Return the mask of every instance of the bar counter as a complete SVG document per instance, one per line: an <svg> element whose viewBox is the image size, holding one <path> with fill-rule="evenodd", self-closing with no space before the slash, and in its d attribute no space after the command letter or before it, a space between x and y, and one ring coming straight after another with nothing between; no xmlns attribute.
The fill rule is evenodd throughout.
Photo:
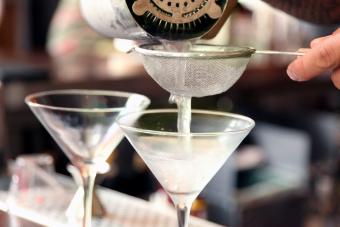
<svg viewBox="0 0 340 227"><path fill-rule="evenodd" d="M14 215L10 215L10 214L2 210L0 210L0 220L1 226L6 227L42 227L44 227L36 223L26 220Z"/></svg>
<svg viewBox="0 0 340 227"><path fill-rule="evenodd" d="M12 194L7 191L0 191L0 220L1 226L6 227L16 226L31 227L51 226L56 227L76 226L74 220L66 215L69 206L75 193L76 189L75 185L70 178L63 176L58 176L58 182L61 182L62 187L59 190L53 187L36 188L28 190L19 194ZM177 219L175 210L171 207L165 207L137 198L108 189L97 186L97 194L106 210L106 215L102 218L94 218L91 226L100 227L113 227L117 226L124 227L132 227L177 226ZM191 227L218 227L219 225L195 217L191 217L190 224ZM81 210L76 205L77 210Z"/></svg>

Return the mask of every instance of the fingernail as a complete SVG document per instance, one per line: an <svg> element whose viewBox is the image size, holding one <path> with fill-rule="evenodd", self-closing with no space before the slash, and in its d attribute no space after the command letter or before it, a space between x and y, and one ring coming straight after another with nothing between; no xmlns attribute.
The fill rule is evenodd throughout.
<svg viewBox="0 0 340 227"><path fill-rule="evenodd" d="M288 76L293 80L295 81L299 81L300 80L296 74L289 68L288 67L287 72Z"/></svg>

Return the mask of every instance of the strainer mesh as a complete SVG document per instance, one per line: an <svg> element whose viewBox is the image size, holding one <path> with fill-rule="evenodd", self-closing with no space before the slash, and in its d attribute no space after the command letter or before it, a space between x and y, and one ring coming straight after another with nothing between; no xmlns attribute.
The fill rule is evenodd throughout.
<svg viewBox="0 0 340 227"><path fill-rule="evenodd" d="M253 52L250 48L204 45L191 45L191 52L179 53L164 51L163 45L145 45L137 50L142 56L144 66L149 75L162 87L172 94L189 96L194 97L199 97L213 95L221 93L227 90L240 78L246 67Z"/></svg>
<svg viewBox="0 0 340 227"><path fill-rule="evenodd" d="M237 81L244 71L250 59L246 57L240 58L212 59L178 58L172 58L156 56L144 55L143 58L143 63L146 70L151 77L163 88L173 94L177 94L195 97L199 97L218 94L227 90Z"/></svg>

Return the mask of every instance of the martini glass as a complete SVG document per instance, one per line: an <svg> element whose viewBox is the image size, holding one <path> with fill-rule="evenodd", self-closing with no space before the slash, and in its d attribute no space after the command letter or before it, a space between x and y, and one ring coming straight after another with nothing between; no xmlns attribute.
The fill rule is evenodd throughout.
<svg viewBox="0 0 340 227"><path fill-rule="evenodd" d="M252 119L239 115L214 111L192 110L191 129L191 133L180 133L177 129L177 121L178 111L171 109L164 109L162 110L156 110L142 111L125 114L119 117L117 121L127 138L169 195L176 207L179 227L187 227L191 207L192 203L198 195L220 168L254 126L255 124Z"/></svg>
<svg viewBox="0 0 340 227"><path fill-rule="evenodd" d="M125 112L142 110L148 106L150 102L148 98L139 94L111 91L85 90L57 90L38 93L27 96L25 101L36 116L63 151L71 161L73 165L78 168L83 180L84 200L83 199L84 210L82 224L83 227L91 227L92 205L92 199L94 183L97 172L106 164L106 160L118 144L123 139L123 134L115 122L117 116Z"/></svg>

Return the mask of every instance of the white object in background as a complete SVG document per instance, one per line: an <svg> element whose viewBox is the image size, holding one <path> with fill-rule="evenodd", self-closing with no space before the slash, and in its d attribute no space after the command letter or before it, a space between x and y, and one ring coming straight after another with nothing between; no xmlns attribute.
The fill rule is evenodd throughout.
<svg viewBox="0 0 340 227"><path fill-rule="evenodd" d="M64 189L56 179L54 170L53 159L50 155L44 154L34 154L32 155L23 155L19 156L11 167L12 176L10 185L9 190L9 196L7 200L8 209L10 213L15 212L15 210L23 204L39 204L44 203L47 198L40 192L48 188L53 188L53 192L55 196L65 193ZM29 193L33 191L35 193Z"/></svg>
<svg viewBox="0 0 340 227"><path fill-rule="evenodd" d="M54 164L53 159L50 155L46 154L34 154L30 155L22 155L17 158L12 169L12 181L9 189L22 190L26 190L32 187L39 187L46 186L53 187L56 191L63 192L63 188L61 186L54 177Z"/></svg>

